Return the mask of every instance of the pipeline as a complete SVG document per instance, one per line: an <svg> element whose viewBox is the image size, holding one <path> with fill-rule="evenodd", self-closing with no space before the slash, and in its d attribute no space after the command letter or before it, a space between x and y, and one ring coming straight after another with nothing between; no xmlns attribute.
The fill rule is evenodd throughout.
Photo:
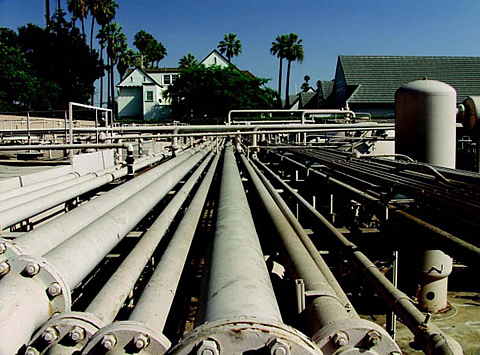
<svg viewBox="0 0 480 355"><path fill-rule="evenodd" d="M345 351L351 354L360 354L369 351L378 354L389 354L396 351L400 351L397 345L381 327L371 322L355 317L350 317L341 300L329 284L325 276L319 269L302 242L264 185L247 160L243 158L244 162L257 194L274 225L285 249L287 264L293 268L292 275L304 281L305 295L310 297L306 308L313 340L322 350L324 354L340 353Z"/></svg>
<svg viewBox="0 0 480 355"><path fill-rule="evenodd" d="M134 286L137 280L160 242L165 235L170 225L211 160L211 153L196 170L161 213L133 249L93 300L84 312L67 312L52 318L34 335L27 349L26 355L42 354L47 352L51 355L56 354L70 354L75 351L80 351L96 332L112 323ZM43 340L51 329L56 329L57 333L54 341L47 343ZM151 335L145 345L152 343L152 339L163 339L160 335L156 338ZM159 345L168 343L159 341ZM102 344L103 337L99 340ZM154 347L149 347L149 351Z"/></svg>
<svg viewBox="0 0 480 355"><path fill-rule="evenodd" d="M119 186L105 194L100 196L49 222L29 232L18 237L14 240L0 239L0 246L3 245L4 254L0 255L0 260L9 256L19 254L37 255L39 256L44 254L86 226L94 221L131 196L138 190L146 186L175 167L179 165L197 153L199 150L195 148L183 153L177 157ZM141 159L137 161L136 169L141 169L158 161L161 157ZM125 168L123 173L126 173Z"/></svg>
<svg viewBox="0 0 480 355"><path fill-rule="evenodd" d="M322 227L326 227L329 232L343 248L355 267L364 274L369 282L380 294L392 311L402 319L415 336L415 342L419 344L426 354L432 355L463 354L460 345L453 339L445 334L437 327L431 323L427 326L424 322L425 318L421 312L417 309L409 297L395 287L378 269L358 248L358 247L346 238L321 214L316 210L301 196L289 186L269 168L257 160L260 166L266 171L301 204L301 205Z"/></svg>
<svg viewBox="0 0 480 355"><path fill-rule="evenodd" d="M208 281L203 302L204 308L202 319L204 323L189 333L175 346L168 351L172 354L189 354L193 351L199 354L234 354L263 349L269 349L271 354L320 354L318 348L301 333L283 324L253 221L234 156L232 146L228 145L224 150L224 158L220 191L218 213L209 269Z"/></svg>
<svg viewBox="0 0 480 355"><path fill-rule="evenodd" d="M71 305L70 292L94 269L110 250L118 244L125 236L205 155L205 151L173 169L114 208L55 248L46 253L43 258L28 256L20 256L9 259L3 262L7 267L0 282L0 354L13 354L28 341L34 330L48 320L53 313L69 311Z"/></svg>
<svg viewBox="0 0 480 355"><path fill-rule="evenodd" d="M204 204L208 192L214 175L219 158L218 154L214 160L170 241L146 287L143 291L128 320L116 322L101 329L97 332L83 349L82 354L95 354L98 349L108 345L108 340L113 340L113 347L106 350L121 349L132 343L136 351L141 351L146 354L163 354L170 346L170 341L163 335L163 331L187 257ZM102 308L98 304L95 308L89 307L87 311L102 312Z"/></svg>

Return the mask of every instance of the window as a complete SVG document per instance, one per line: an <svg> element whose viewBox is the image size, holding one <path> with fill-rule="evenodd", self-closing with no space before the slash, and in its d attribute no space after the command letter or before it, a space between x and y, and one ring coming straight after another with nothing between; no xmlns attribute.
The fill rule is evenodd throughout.
<svg viewBox="0 0 480 355"><path fill-rule="evenodd" d="M172 75L172 83L173 83L177 80L178 76L179 75Z"/></svg>
<svg viewBox="0 0 480 355"><path fill-rule="evenodd" d="M164 84L166 85L170 85L171 83L171 75L164 75Z"/></svg>
<svg viewBox="0 0 480 355"><path fill-rule="evenodd" d="M153 102L153 91L147 91L146 94L146 101L149 102Z"/></svg>

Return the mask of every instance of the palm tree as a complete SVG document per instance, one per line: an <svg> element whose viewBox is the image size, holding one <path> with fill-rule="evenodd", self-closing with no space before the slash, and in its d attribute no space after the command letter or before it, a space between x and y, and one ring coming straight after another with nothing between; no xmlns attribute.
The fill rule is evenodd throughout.
<svg viewBox="0 0 480 355"><path fill-rule="evenodd" d="M224 35L223 40L220 41L218 46L216 47L220 50L221 54L225 54L229 63L231 62L231 58L234 56L238 56L242 51L242 47L241 42L237 37L237 35L232 33L227 33L229 34Z"/></svg>
<svg viewBox="0 0 480 355"><path fill-rule="evenodd" d="M135 34L133 43L135 46L144 57L144 63L151 62L151 67L153 67L153 63L154 59L151 59L155 56L154 54L155 48L158 42L156 40L151 34L143 30L141 30ZM156 49L159 50L160 48Z"/></svg>
<svg viewBox="0 0 480 355"><path fill-rule="evenodd" d="M79 18L81 20L82 30L83 37L85 38L85 32L84 19L87 17L88 13L87 5L85 0L68 0L67 10L68 9L72 15L73 26L75 27L76 20Z"/></svg>
<svg viewBox="0 0 480 355"><path fill-rule="evenodd" d="M111 104L110 108L114 108L115 95L114 80L114 68L117 63L118 59L122 53L126 52L127 48L127 40L122 27L115 22L111 22L105 26L108 34L107 41L107 55L110 62L109 68L110 72L110 83L110 96L109 101Z"/></svg>
<svg viewBox="0 0 480 355"><path fill-rule="evenodd" d="M91 29L90 44L90 48L92 51L93 47L94 27L95 21L102 26L106 25L114 19L116 14L116 9L119 5L113 0L87 0L87 7L92 17Z"/></svg>
<svg viewBox="0 0 480 355"><path fill-rule="evenodd" d="M182 57L179 61L178 66L179 64L179 68L186 69L190 68L198 64L198 62L194 54L189 53L186 55L182 56Z"/></svg>
<svg viewBox="0 0 480 355"><path fill-rule="evenodd" d="M122 79L130 66L134 66L135 64L135 59L137 55L137 54L133 49L129 48L128 49L119 55L117 67L120 76L120 80Z"/></svg>
<svg viewBox="0 0 480 355"><path fill-rule="evenodd" d="M164 59L167 54L166 47L165 49L164 45L160 42L155 41L153 45L149 48L150 50L150 54L152 62L152 68L153 66L153 62L156 62L156 66L158 69L159 62Z"/></svg>
<svg viewBox="0 0 480 355"><path fill-rule="evenodd" d="M271 55L275 55L279 58L280 62L279 69L279 74L278 91L280 98L281 96L282 78L282 74L283 60L285 57L285 52L288 36L286 35L279 35L279 37L278 35L273 43L272 41L272 46L270 49Z"/></svg>
<svg viewBox="0 0 480 355"><path fill-rule="evenodd" d="M290 73L291 71L291 62L296 61L302 63L304 58L304 54L303 50L302 39L299 39L298 35L294 33L290 33L288 36L287 44L286 48L285 57L288 63L287 70L286 88L285 105L287 108L290 106L289 95Z"/></svg>
<svg viewBox="0 0 480 355"><path fill-rule="evenodd" d="M100 60L103 64L104 63L103 58L103 54L104 50L106 47L108 39L108 34L106 26L105 26L100 29L100 30L97 36L95 37L99 40L100 48ZM103 107L103 87L104 71L103 69L102 74L102 75L100 79L100 107Z"/></svg>
<svg viewBox="0 0 480 355"><path fill-rule="evenodd" d="M50 2L49 0L45 0L45 13L46 23L46 27L49 27L50 25Z"/></svg>

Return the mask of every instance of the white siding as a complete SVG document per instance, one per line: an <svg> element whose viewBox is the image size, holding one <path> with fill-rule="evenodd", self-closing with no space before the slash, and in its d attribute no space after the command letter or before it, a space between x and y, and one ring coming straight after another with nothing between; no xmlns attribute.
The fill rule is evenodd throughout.
<svg viewBox="0 0 480 355"><path fill-rule="evenodd" d="M142 87L119 87L118 105L119 113L119 117L143 117L142 92Z"/></svg>

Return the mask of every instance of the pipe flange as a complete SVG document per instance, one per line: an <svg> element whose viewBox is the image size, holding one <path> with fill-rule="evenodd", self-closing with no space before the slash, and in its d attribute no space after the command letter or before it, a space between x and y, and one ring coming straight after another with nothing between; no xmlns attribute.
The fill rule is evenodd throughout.
<svg viewBox="0 0 480 355"><path fill-rule="evenodd" d="M401 351L396 343L382 327L370 321L362 319L344 319L321 328L318 332L313 335L312 339L321 349L326 354L350 355L357 354L367 355L390 354L401 353Z"/></svg>
<svg viewBox="0 0 480 355"><path fill-rule="evenodd" d="M273 355L292 355L296 354L309 355L321 355L322 351L310 340L302 333L297 330L282 323L273 321L239 317L240 318L236 318L205 323L184 336L178 343L168 351L168 354L184 355L191 354L200 354L199 352L206 343L216 344L215 351L219 354L241 354L250 351L263 350ZM210 350L209 354L214 353Z"/></svg>
<svg viewBox="0 0 480 355"><path fill-rule="evenodd" d="M50 348L58 344L71 349L71 353L82 348L87 342L102 326L102 322L89 313L77 312L64 312L53 317L47 322L37 331L28 345L27 350L41 354L47 353ZM50 339L45 337L49 332L55 335Z"/></svg>
<svg viewBox="0 0 480 355"><path fill-rule="evenodd" d="M1 261L15 257L21 255L23 255L23 253L19 247L14 243L14 241L8 239L0 238L0 261Z"/></svg>
<svg viewBox="0 0 480 355"><path fill-rule="evenodd" d="M136 354L136 353L157 355L164 354L170 348L171 343L163 334L159 334L138 322L130 321L120 321L107 325L100 330L91 338L83 349L81 354L102 354L107 352L112 355L129 354Z"/></svg>
<svg viewBox="0 0 480 355"><path fill-rule="evenodd" d="M8 265L8 273L10 274L14 273L26 278L33 278L37 283L41 283L44 287L45 293L49 300L50 304L50 314L55 315L53 314L69 311L71 307L71 297L70 290L60 274L53 265L50 264L45 258L25 255L20 255L5 260L1 263Z"/></svg>

